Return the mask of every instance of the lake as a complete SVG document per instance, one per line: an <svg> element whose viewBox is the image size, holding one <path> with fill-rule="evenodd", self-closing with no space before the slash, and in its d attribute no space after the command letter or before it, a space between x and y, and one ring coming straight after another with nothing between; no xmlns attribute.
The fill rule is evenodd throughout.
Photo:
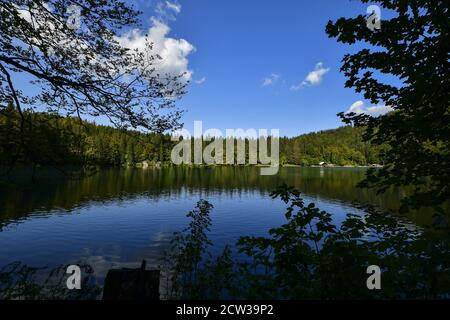
<svg viewBox="0 0 450 320"><path fill-rule="evenodd" d="M277 176L260 176L258 167L219 167L185 168L170 167L158 169L103 169L92 176L78 179L50 175L33 183L3 186L0 195L0 267L18 260L29 266L52 268L62 264L86 263L92 266L100 284L108 269L124 267L138 267L143 259L147 259L149 267L156 267L174 232L183 229L188 222L185 214L194 208L197 201L202 198L215 205L211 215L213 225L209 236L214 243L213 254L221 251L226 243L233 244L241 235L266 235L269 228L281 225L284 221L285 204L278 199L272 200L269 195L274 188L283 183L296 186L302 193L307 202L315 202L318 207L331 213L337 223L344 218L346 213L359 213L352 202L373 204L383 209L396 209L403 194L402 189L394 189L383 195L376 195L375 191L356 188L357 182L364 178L365 168L281 168Z"/></svg>

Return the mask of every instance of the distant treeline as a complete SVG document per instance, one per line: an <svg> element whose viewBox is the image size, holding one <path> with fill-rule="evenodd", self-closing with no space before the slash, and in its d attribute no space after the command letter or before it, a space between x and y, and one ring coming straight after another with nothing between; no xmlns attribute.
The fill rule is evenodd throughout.
<svg viewBox="0 0 450 320"><path fill-rule="evenodd" d="M76 117L62 117L46 113L24 112L22 116L12 106L0 109L0 161L1 165L22 164L57 165L68 164L87 164L113 166L133 165L145 161L152 163L170 163L171 150L177 142L172 142L169 134L146 133L116 128L83 121ZM379 150L362 141L363 129L347 126L336 129L307 134L292 138L280 138L280 164L313 165L323 162L341 165L362 165L380 163ZM204 141L203 148L210 143ZM248 140L246 151L248 159ZM224 157L227 150L224 146Z"/></svg>
<svg viewBox="0 0 450 320"><path fill-rule="evenodd" d="M382 148L374 146L367 142L363 141L362 136L365 129L349 126L344 126L336 129L326 130L302 135L292 138L280 138L280 162L307 166L310 165L315 165L322 162L339 165L358 165L381 164L380 153Z"/></svg>

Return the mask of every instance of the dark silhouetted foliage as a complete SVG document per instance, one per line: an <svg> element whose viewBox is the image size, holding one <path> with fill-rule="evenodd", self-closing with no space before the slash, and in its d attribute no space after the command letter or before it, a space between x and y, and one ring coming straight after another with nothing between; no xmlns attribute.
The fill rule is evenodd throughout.
<svg viewBox="0 0 450 320"><path fill-rule="evenodd" d="M397 218L368 207L362 216L349 214L340 225L334 224L330 213L321 210L312 203L306 204L296 189L285 185L280 187L271 196L279 198L288 205L285 213L286 223L270 230L267 237L244 236L235 244L239 255L234 255L228 246L217 259L211 259L208 253L209 241L205 236L211 224L208 216L212 206L203 200L200 204L202 214L189 215L192 219L189 228L184 231L187 237L175 237L177 251L172 251L169 257L174 263L169 283L176 288L176 294L172 298L210 299L227 298L250 299L440 299L450 297L450 242L448 237L449 223L437 223L427 228L421 229ZM369 290L366 284L368 277L367 268L375 264L381 268L381 290Z"/></svg>
<svg viewBox="0 0 450 320"><path fill-rule="evenodd" d="M340 42L351 45L357 42L364 42L371 46L355 53L345 55L341 69L347 78L346 87L354 88L356 92L363 92L365 98L376 104L381 102L392 107L394 111L379 117L373 117L363 114L340 114L344 121L368 128L363 138L375 145L387 144L389 147L384 157L384 167L380 170L369 171L364 186L376 186L381 192L393 185L411 185L416 191L404 201L405 206L438 206L450 199L450 65L449 54L450 50L449 33L450 10L448 1L405 0L393 1L378 1L383 10L388 10L395 16L390 19L382 19L381 29L372 31L366 27L366 17L360 15L355 18L341 18L334 22L329 22L326 28L327 34ZM377 73L387 74L397 79L400 85L378 81ZM364 4L369 0L362 0Z"/></svg>

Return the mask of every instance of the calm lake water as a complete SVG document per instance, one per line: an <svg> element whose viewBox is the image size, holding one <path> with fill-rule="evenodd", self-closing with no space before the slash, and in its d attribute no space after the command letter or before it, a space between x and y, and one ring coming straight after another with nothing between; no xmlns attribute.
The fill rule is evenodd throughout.
<svg viewBox="0 0 450 320"><path fill-rule="evenodd" d="M214 244L213 252L217 253L222 250L225 244L233 244L241 235L266 235L268 229L283 224L285 203L269 198L270 191L282 183L295 186L302 192L305 199L316 203L318 207L331 213L337 222L343 219L346 213L359 213L351 202L370 203L385 209L395 209L403 195L399 188L381 196L372 191L359 189L354 186L364 177L365 168L282 168L277 176L261 176L259 167L217 167L210 168L116 169L105 169L92 176L77 180L60 177L49 177L32 184L2 187L0 195L0 267L15 261L31 266L52 268L62 264L89 263L101 282L108 269L124 267L138 267L144 258L150 267L156 267L174 232L183 229L189 221L185 216L188 211L193 209L197 201L202 198L215 205L211 215L213 224L210 237Z"/></svg>

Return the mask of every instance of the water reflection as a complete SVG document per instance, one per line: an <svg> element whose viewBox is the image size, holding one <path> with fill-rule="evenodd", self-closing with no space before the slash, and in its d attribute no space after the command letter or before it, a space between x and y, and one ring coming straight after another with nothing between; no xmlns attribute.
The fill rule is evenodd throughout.
<svg viewBox="0 0 450 320"><path fill-rule="evenodd" d="M155 199L178 197L184 192L191 194L198 193L203 196L220 193L236 194L238 196L244 192L255 191L266 194L282 183L295 186L306 195L332 200L348 202L355 201L373 204L385 209L398 209L399 199L405 195L400 188L393 189L383 195L376 195L373 191L356 188L356 183L364 178L365 169L345 168L282 168L277 176L260 176L258 168L247 167L183 168L170 168L142 170L138 169L104 169L92 176L81 179L71 179L48 172L35 183L14 183L0 186L0 221L4 222L8 220L20 218L32 213L50 213L54 211L63 210L69 212L76 208L88 205L93 202L100 202L130 200L144 196Z"/></svg>
<svg viewBox="0 0 450 320"><path fill-rule="evenodd" d="M358 213L351 201L374 204L384 209L396 209L403 194L400 189L394 189L382 196L377 195L372 191L355 188L356 183L364 177L364 169L338 168L282 168L277 176L261 176L259 168L245 167L213 167L207 168L169 168L142 170L136 169L104 169L92 176L76 180L50 173L33 184L27 180L0 186L0 267L18 260L29 266L55 268L59 265L81 262L92 266L98 284L102 285L107 271L114 268L138 268L143 259L147 260L149 268L157 268L162 254L167 248L174 231L182 230L186 225L186 214L201 197L214 204L213 223L209 238L214 242L212 253L220 253L225 244L233 243L242 235L264 236L270 228L281 225L284 221L284 203L272 200L268 195L277 186L283 183L295 186L303 192L306 201L315 202L318 207L333 214L335 220L339 221L349 212Z"/></svg>

